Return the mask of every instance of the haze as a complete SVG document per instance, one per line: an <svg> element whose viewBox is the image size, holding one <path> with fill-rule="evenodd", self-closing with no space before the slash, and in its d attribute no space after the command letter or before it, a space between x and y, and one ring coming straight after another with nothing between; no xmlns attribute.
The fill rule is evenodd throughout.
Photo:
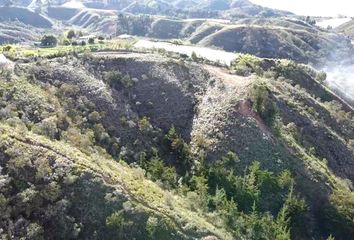
<svg viewBox="0 0 354 240"><path fill-rule="evenodd" d="M260 5L278 9L285 10L293 12L297 14L305 15L318 16L336 16L340 14L342 15L353 16L354 2L347 0L326 1L320 0L295 0L297 1L291 0L253 0L252 2L256 3Z"/></svg>

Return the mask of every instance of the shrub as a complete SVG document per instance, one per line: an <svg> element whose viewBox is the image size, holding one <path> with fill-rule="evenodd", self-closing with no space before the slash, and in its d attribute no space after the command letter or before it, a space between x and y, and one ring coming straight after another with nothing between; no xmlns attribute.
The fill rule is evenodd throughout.
<svg viewBox="0 0 354 240"><path fill-rule="evenodd" d="M74 30L70 30L67 34L67 38L70 39L72 39L76 37L75 31Z"/></svg>
<svg viewBox="0 0 354 240"><path fill-rule="evenodd" d="M119 88L123 87L127 88L133 86L134 82L131 79L129 75L123 75L121 72L117 70L118 71L110 71L105 73L104 76L104 80L112 87L118 90Z"/></svg>
<svg viewBox="0 0 354 240"><path fill-rule="evenodd" d="M32 131L35 133L46 136L51 139L58 139L59 137L59 131L57 127L56 120L57 119L49 118L48 119L44 119L42 122L38 123L33 127Z"/></svg>
<svg viewBox="0 0 354 240"><path fill-rule="evenodd" d="M3 49L4 52L8 52L12 50L12 46L10 45L6 45L8 46L4 46Z"/></svg>
<svg viewBox="0 0 354 240"><path fill-rule="evenodd" d="M328 231L333 233L336 238L341 239L346 239L347 233L354 234L354 193L350 192L347 190L342 190L338 189L331 193L330 198L330 205L326 207L326 214L325 218L330 221L331 224L326 227Z"/></svg>
<svg viewBox="0 0 354 240"><path fill-rule="evenodd" d="M91 112L88 116L88 120L92 123L96 123L99 122L101 118L100 114L96 111Z"/></svg>
<svg viewBox="0 0 354 240"><path fill-rule="evenodd" d="M327 74L323 71L322 71L318 73L317 73L316 77L316 81L317 81L323 84L327 78Z"/></svg>
<svg viewBox="0 0 354 240"><path fill-rule="evenodd" d="M167 187L175 187L176 185L177 176L176 171L174 167L166 167L164 163L159 157L157 154L148 162L147 170L150 175L150 177L153 181L157 181L159 180L163 182Z"/></svg>
<svg viewBox="0 0 354 240"><path fill-rule="evenodd" d="M57 42L57 38L52 35L44 35L41 40L41 45L43 46L50 47L54 47L56 46L58 41Z"/></svg>
<svg viewBox="0 0 354 240"><path fill-rule="evenodd" d="M253 103L253 108L269 126L273 126L276 117L277 111L276 107L272 100L271 99L270 92L267 86L264 82L259 82L254 84L252 89L250 93L251 96L250 96Z"/></svg>
<svg viewBox="0 0 354 240"><path fill-rule="evenodd" d="M125 221L122 209L121 211L115 212L108 217L107 217L106 221L106 225L113 228L117 228L119 229L123 227L125 222Z"/></svg>
<svg viewBox="0 0 354 240"><path fill-rule="evenodd" d="M146 131L151 127L150 120L148 117L144 116L141 120L140 118L138 125L140 130L142 131Z"/></svg>
<svg viewBox="0 0 354 240"><path fill-rule="evenodd" d="M89 44L94 44L95 43L95 39L93 38L89 38L88 41Z"/></svg>
<svg viewBox="0 0 354 240"><path fill-rule="evenodd" d="M42 239L43 237L44 230L42 226L36 223L32 223L27 226L27 235L28 239Z"/></svg>
<svg viewBox="0 0 354 240"><path fill-rule="evenodd" d="M262 61L261 59L251 55L247 54L241 54L231 65L231 66L236 72L236 74L243 76L247 76L251 74L251 73L255 73L258 75L262 75L264 71L261 67Z"/></svg>
<svg viewBox="0 0 354 240"><path fill-rule="evenodd" d="M196 62L198 62L199 59L196 53L193 51L191 55L191 59Z"/></svg>
<svg viewBox="0 0 354 240"><path fill-rule="evenodd" d="M63 39L62 39L61 43L62 45L69 46L71 43L69 39L65 38Z"/></svg>
<svg viewBox="0 0 354 240"><path fill-rule="evenodd" d="M151 239L170 239L171 237L171 229L170 229L166 220L162 218L158 218L150 216L147 221L146 224L146 231L148 232L150 240Z"/></svg>
<svg viewBox="0 0 354 240"><path fill-rule="evenodd" d="M121 83L122 83L124 87L129 87L133 86L133 82L134 83L130 77L129 75L124 75L122 79L121 78Z"/></svg>
<svg viewBox="0 0 354 240"><path fill-rule="evenodd" d="M192 164L191 151L190 147L179 134L178 135L174 126L173 126L166 135L165 137L168 142L169 147L171 150L176 156L180 163L182 163L181 167L185 170L189 169L190 168Z"/></svg>

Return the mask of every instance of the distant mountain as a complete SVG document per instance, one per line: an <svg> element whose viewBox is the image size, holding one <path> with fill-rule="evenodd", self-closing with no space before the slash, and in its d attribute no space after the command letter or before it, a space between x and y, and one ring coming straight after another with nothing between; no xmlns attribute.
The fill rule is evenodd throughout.
<svg viewBox="0 0 354 240"><path fill-rule="evenodd" d="M174 8L172 5L163 1L157 0L150 0L146 1L134 1L129 5L121 11L133 13L137 13L156 14L165 13L169 11Z"/></svg>
<svg viewBox="0 0 354 240"><path fill-rule="evenodd" d="M235 15L258 16L266 16L264 15L273 16L280 16L293 15L292 13L268 8L255 4L250 1L246 0L205 0L200 4L199 8L215 11L226 11L228 16Z"/></svg>
<svg viewBox="0 0 354 240"><path fill-rule="evenodd" d="M293 15L292 13L268 8L255 4L247 0L203 0L199 1L175 0L168 1L162 0L147 0L125 1L118 1L108 0L105 4L105 9L116 9L124 12L138 14L138 13L182 17L207 17L230 18L238 18L248 16L265 16L269 17L276 16L282 16ZM87 7L93 4L92 3L86 3Z"/></svg>
<svg viewBox="0 0 354 240"><path fill-rule="evenodd" d="M210 19L180 20L157 17L149 17L149 19L143 19L142 17L130 15L122 16L117 25L122 27L126 21L130 23L128 28L121 27L117 34L128 34L144 36L160 39L183 39L195 44L207 47L215 47L230 52L246 53L266 58L275 58L290 59L298 62L305 63L320 64L329 61L337 61L341 59L349 59L352 53L352 46L350 42L347 38L341 35L323 30L299 20L288 18L244 18L238 21L231 23L222 22Z"/></svg>
<svg viewBox="0 0 354 240"><path fill-rule="evenodd" d="M36 13L26 8L18 7L0 7L0 22L7 21L13 21L15 20L34 27L43 28L51 28L53 25L52 21L46 17L38 13Z"/></svg>

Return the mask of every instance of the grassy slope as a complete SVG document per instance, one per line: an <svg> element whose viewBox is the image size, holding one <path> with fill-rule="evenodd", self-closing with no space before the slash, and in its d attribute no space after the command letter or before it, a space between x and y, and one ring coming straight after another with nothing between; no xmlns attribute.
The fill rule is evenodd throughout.
<svg viewBox="0 0 354 240"><path fill-rule="evenodd" d="M344 239L341 234L346 233L337 226L335 221L341 217L348 219L352 216L350 201L353 194L343 179L354 180L352 172L353 150L350 146L350 142L353 137L352 110L316 81L314 79L316 74L290 62L280 62L253 60L246 67L255 63L264 68L265 73L260 74L270 90L272 100L277 106L280 118L277 129L273 129L266 125L252 107L250 93L252 86L259 81L256 76L246 77L235 76L222 69L207 67L203 70L197 65L175 61L149 54L116 54L103 53L84 60L85 68L77 60L63 67L62 60L54 59L44 64L36 64L34 72L29 71L40 81L50 84L58 84L58 78L62 82L75 84L86 90L81 93L94 102L97 88L102 91L100 77L106 71L119 70L140 80L128 90L129 95L136 95L134 99L128 98L125 89L116 92L111 96L120 103L115 111L108 111L107 119L119 119L123 106L132 105L135 116L130 119L135 120L137 115L150 117L153 125L166 131L172 124L183 129L185 117L192 126L183 136L191 134L193 147L196 153L200 153L200 146L207 154L207 160L213 162L231 150L238 154L240 161L236 171L242 172L253 160L259 160L264 168L276 172L289 168L296 177L296 191L307 199L312 217L306 224L318 234L326 234L338 232L338 239ZM158 214L164 214L174 219L182 218L179 226L174 220L178 230L183 222L189 222L201 229L206 229L221 237L224 233L214 229L203 216L191 212L186 208L188 201L180 197L173 197L172 210L167 203L161 205L161 200L165 199L165 192L130 168L116 163L103 154L88 156L63 142L51 142L28 132L28 137L38 143L47 144L45 151L55 149L63 154L73 162L77 168L82 167L91 169L103 179L114 179L104 183L112 186L123 185L128 190L125 195L135 197L134 204L149 205ZM48 102L49 95L38 90L20 94L16 102L23 95L29 95L28 99L41 104ZM13 140L17 132L5 126L6 139ZM124 137L126 127L120 129L114 137ZM132 141L137 138L150 145L150 141L133 134ZM341 110L333 106L332 100L338 100ZM31 89L24 81L16 85ZM188 112L185 107L192 109L195 101L195 111ZM110 109L111 105L100 105L100 108ZM166 92L170 100L165 103ZM189 219L189 213L197 220ZM44 97L35 101L37 95ZM144 104L139 109L137 102ZM18 109L27 102L17 105ZM40 108L52 109L45 105ZM152 91L159 93L151 96ZM134 174L140 176L137 181ZM164 121L157 121L163 116ZM349 227L354 224L349 220ZM200 234L193 231L189 234ZM29 65L22 66L31 69ZM134 142L133 149L137 149ZM180 217L175 217L174 212Z"/></svg>
<svg viewBox="0 0 354 240"><path fill-rule="evenodd" d="M134 205L149 213L168 219L173 223L173 227L186 239L193 238L193 235L200 236L214 235L224 239L232 239L223 229L217 228L202 215L187 208L188 204L184 199L160 188L154 183L145 179L141 170L132 168L124 164L118 163L109 158L97 155L87 155L67 144L62 142L52 142L45 138L32 134L28 132L24 134L23 129L17 129L1 123L0 133L2 151L9 152L15 148L18 151L23 151L35 154L34 148L45 156L51 156L56 163L70 166L78 176L84 172L90 172L93 176L103 180L103 184L112 188L112 191L122 191L124 196ZM167 202L166 198L172 198Z"/></svg>
<svg viewBox="0 0 354 240"><path fill-rule="evenodd" d="M163 39L171 39L182 38L188 40L193 43L209 47L217 47L232 52L249 53L261 57L291 59L299 62L317 64L322 64L328 61L338 61L350 57L352 49L349 40L338 34L322 30L298 20L283 18L262 18L256 19L246 18L231 24L197 20L189 22L155 17L152 21L145 21L133 16L126 15L126 21L131 22L133 26L128 29L123 29L122 33L135 34ZM142 31L132 32L132 29L145 29ZM335 48L335 54L332 53Z"/></svg>
<svg viewBox="0 0 354 240"><path fill-rule="evenodd" d="M25 24L40 28L51 28L53 24L52 23L49 19L39 14L35 13L31 11L26 8L12 7L0 7L0 15L2 20L13 20L17 19L21 22Z"/></svg>
<svg viewBox="0 0 354 240"><path fill-rule="evenodd" d="M345 53L345 49L350 49L348 44L345 39L332 34L318 31L311 28L306 28L303 26L293 27L298 25L291 22L272 22L267 25L248 25L249 23L227 27L221 30L207 36L198 43L204 46L213 46L221 48L227 51L253 54L260 57L293 59L298 62L309 62L316 63L327 60L333 60L332 49L335 48L339 56L349 56Z"/></svg>
<svg viewBox="0 0 354 240"><path fill-rule="evenodd" d="M11 43L15 43L31 41L36 41L40 38L40 34L44 31L41 29L35 28L25 24L16 22L3 22L5 23L0 23L0 44Z"/></svg>
<svg viewBox="0 0 354 240"><path fill-rule="evenodd" d="M115 33L116 29L116 11L112 10L104 10L86 9L82 9L84 10L79 11L69 19L68 18L68 23L73 25L80 26L80 27L88 29L89 31L100 32L111 35Z"/></svg>
<svg viewBox="0 0 354 240"><path fill-rule="evenodd" d="M354 37L354 21L352 21L354 20L350 21L339 26L335 29L337 32L343 33L348 36L352 38Z"/></svg>

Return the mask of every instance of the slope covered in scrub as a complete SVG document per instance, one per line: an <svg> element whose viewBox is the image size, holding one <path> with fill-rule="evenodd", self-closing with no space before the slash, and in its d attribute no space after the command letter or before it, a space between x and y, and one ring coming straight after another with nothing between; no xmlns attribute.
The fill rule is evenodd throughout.
<svg viewBox="0 0 354 240"><path fill-rule="evenodd" d="M310 63L316 65L322 65L330 61L341 61L344 59L349 59L353 50L351 42L345 36L324 30L300 20L285 18L245 18L231 23L205 19L179 20L148 16L139 16L120 14L117 25L118 29L117 34L128 34L151 37L159 39L182 39L198 45L209 47L219 48L229 52L246 53L260 57L289 59L303 63Z"/></svg>
<svg viewBox="0 0 354 240"><path fill-rule="evenodd" d="M36 40L40 39L40 34L44 32L43 31L42 29L32 27L28 25L18 22L2 22L4 23L0 23L0 42L1 44L10 43L16 43L23 42L36 41Z"/></svg>
<svg viewBox="0 0 354 240"><path fill-rule="evenodd" d="M336 31L344 34L352 38L354 37L354 21L352 20L350 21L349 21L335 28Z"/></svg>
<svg viewBox="0 0 354 240"><path fill-rule="evenodd" d="M0 20L3 21L12 21L17 20L27 25L28 25L39 28L50 28L54 25L53 24L49 19L44 16L34 12L26 8L16 7L0 7Z"/></svg>
<svg viewBox="0 0 354 240"><path fill-rule="evenodd" d="M262 59L243 54L227 69L185 59L178 59L150 53L107 51L71 55L18 62L13 73L3 74L0 83L1 110L0 115L0 207L5 213L0 219L3 238L9 235L32 238L43 236L88 239L176 239L325 239L332 234L337 239L344 239L354 231L351 182L354 181L353 114L352 108L318 82L319 74L310 68L290 61Z"/></svg>
<svg viewBox="0 0 354 240"><path fill-rule="evenodd" d="M92 32L99 32L112 35L115 34L117 26L116 25L117 18L116 15L116 11L112 10L87 9L82 9L84 10L79 11L67 21L68 23L88 30Z"/></svg>

